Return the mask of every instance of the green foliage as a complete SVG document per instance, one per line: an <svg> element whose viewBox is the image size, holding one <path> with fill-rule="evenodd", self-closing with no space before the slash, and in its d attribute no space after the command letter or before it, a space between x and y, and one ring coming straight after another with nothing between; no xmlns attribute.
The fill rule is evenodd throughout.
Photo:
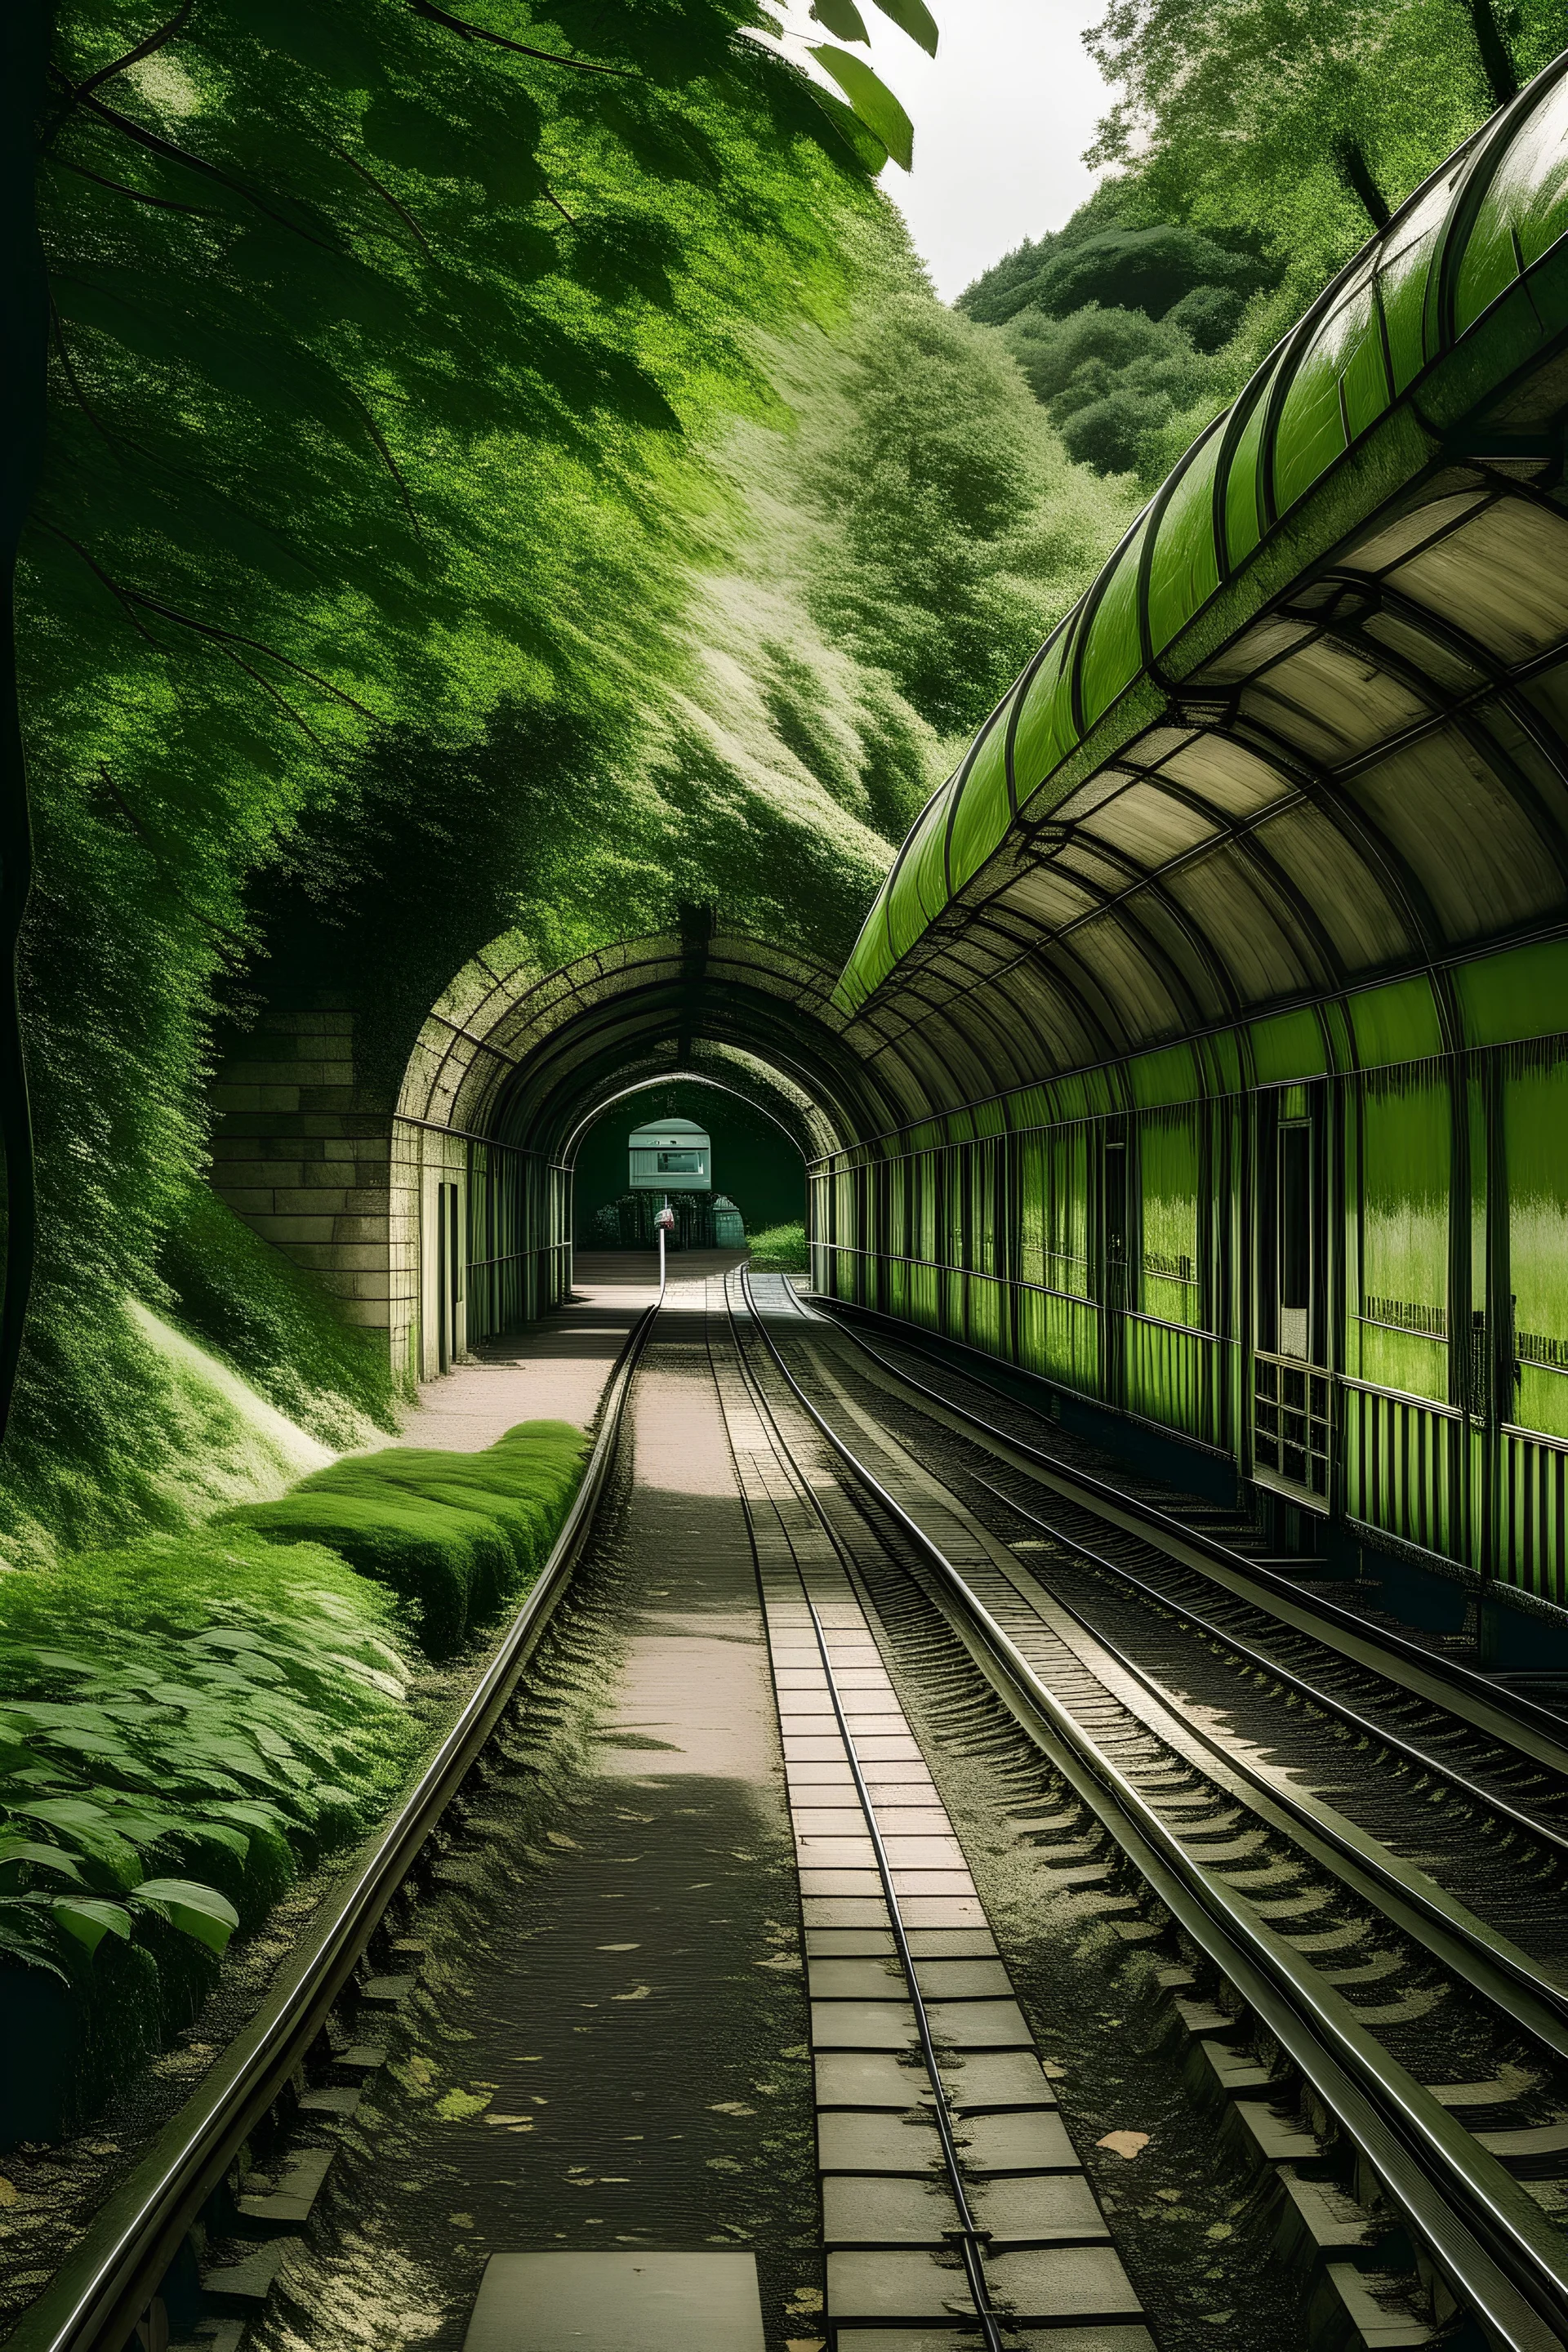
<svg viewBox="0 0 1568 2352"><path fill-rule="evenodd" d="M1246 381L1271 344L1396 205L1561 45L1561 11L1539 0L1500 15L1488 0L1117 0L1087 42L1118 96L1089 159L1115 168L1065 227L1005 257L959 298L971 317L1000 327L1076 459L1107 472L1131 471L1150 489ZM1133 326L1140 312L1164 334Z"/></svg>
<svg viewBox="0 0 1568 2352"><path fill-rule="evenodd" d="M889 155L907 172L912 168L913 126L902 104L869 68L852 53L831 45L817 45L809 53L838 84L858 117L879 142Z"/></svg>
<svg viewBox="0 0 1568 2352"><path fill-rule="evenodd" d="M118 1306L126 1292L157 1299L161 1234L184 1223L202 1154L205 1031L253 941L253 879L282 860L314 904L332 894L331 844L300 835L307 814L342 809L345 833L418 772L426 808L439 808L446 769L521 729L576 746L568 770L642 727L649 681L668 675L684 596L675 547L707 485L688 446L766 395L750 338L838 293L837 223L866 202L861 165L797 75L744 37L748 6L639 7L555 31L500 0L488 24L544 48L585 50L632 78L581 75L476 44L383 1L218 0L175 22L155 52L80 91L140 38L119 0L68 0L57 22L58 112L49 123L39 203L58 311L48 468L24 551L20 647L39 863L21 975L37 1110L43 1255L31 1343L7 1461L10 1517L79 1544L145 1515L117 1462L157 1452L161 1392ZM329 1366L277 1296L237 1336L268 1391L302 1411L273 1343L309 1345L302 1386L375 1407L344 1356ZM503 889L510 907L531 880L526 800Z"/></svg>
<svg viewBox="0 0 1568 2352"><path fill-rule="evenodd" d="M774 1226L748 1235L748 1249L752 1266L758 1271L806 1272L809 1265L805 1224L798 1221Z"/></svg>
<svg viewBox="0 0 1568 2352"><path fill-rule="evenodd" d="M1071 467L1017 375L985 340L942 312L912 264L901 226L889 215L841 230L848 313L771 338L760 350L774 395L771 407L712 436L683 517L637 542L618 583L606 578L596 645L616 654L614 678L568 709L509 695L472 746L437 750L413 730L382 744L349 790L305 819L259 919L292 985L308 972L327 1000L356 1002L356 1051L374 1052L377 1081L395 1088L429 1004L470 952L507 930L542 970L621 937L670 925L679 901L716 906L725 922L831 959L847 952L892 852L952 760L944 729L975 724L994 691L995 669L1054 620L1124 526L1126 503ZM1011 475L1024 501L990 538L974 536L965 469L941 461L943 412L965 417L983 469L992 430L1019 449ZM910 372L899 354L910 320L937 339L928 364ZM931 712L916 704L917 654L946 684ZM863 557L845 551L844 484L854 486ZM1006 653L976 661L999 613L1013 633ZM603 515L587 502L574 509L582 554ZM881 436L875 485L865 478L871 431ZM921 530L931 531L931 570L921 572Z"/></svg>
<svg viewBox="0 0 1568 2352"><path fill-rule="evenodd" d="M1032 390L1061 431L1071 457L1106 474L1136 471L1152 433L1203 397L1215 373L1172 316L1158 321L1135 310L1103 310L1093 301L1058 320L1032 309L1016 313L1002 332Z"/></svg>
<svg viewBox="0 0 1568 2352"><path fill-rule="evenodd" d="M1060 231L1025 244L984 273L960 295L958 307L982 323L1002 325L1027 309L1059 318L1088 305L1142 311L1156 320L1202 289L1225 290L1237 303L1279 276L1245 239L1218 237L1170 221L1144 222L1130 212L1132 193L1127 182L1106 181Z"/></svg>
<svg viewBox="0 0 1568 2352"><path fill-rule="evenodd" d="M384 1428L393 1426L393 1384L384 1339L344 1323L318 1284L259 1238L203 1183L192 1184L162 1247L160 1268L181 1318L284 1413L331 1445L363 1442L367 1422Z"/></svg>
<svg viewBox="0 0 1568 2352"><path fill-rule="evenodd" d="M310 1476L278 1502L242 1507L231 1518L279 1546L329 1545L363 1574L394 1591L406 1604L423 1646L432 1654L447 1655L506 1601L524 1591L544 1562L581 1476L586 1444L581 1430L567 1423L523 1423L479 1454L399 1447L345 1459Z"/></svg>
<svg viewBox="0 0 1568 2352"><path fill-rule="evenodd" d="M1240 324L1246 307L1246 298L1237 286L1205 284L1194 287L1164 314L1164 324L1185 334L1198 352L1212 354L1231 340Z"/></svg>
<svg viewBox="0 0 1568 2352"><path fill-rule="evenodd" d="M142 60L68 98L128 48L121 0L69 0L58 17L58 100L40 187L58 310L48 471L25 551L21 652L40 872L24 948L23 993L37 1106L43 1263L0 1507L13 1557L178 1526L241 1491L247 1416L150 1343L126 1298L169 1304L279 1410L336 1444L385 1415L382 1372L269 1251L257 1250L199 1195L212 1024L243 1020L273 977L354 1005L368 1080L391 1097L429 1003L487 940L520 933L543 969L616 937L665 925L682 898L827 957L847 947L907 824L1007 667L1076 592L1122 522L1121 508L1072 469L1008 363L940 311L867 178L865 131L750 39L746 0L531 17L517 0L488 0L488 31L629 70L626 77L563 71L376 0L210 0ZM906 383L891 360L909 319L928 347ZM201 1458L236 1467L226 1495L178 1471ZM850 486L857 552L836 545L842 482Z"/></svg>
<svg viewBox="0 0 1568 2352"><path fill-rule="evenodd" d="M1088 42L1107 79L1121 89L1089 160L1131 168L1129 217L1260 237L1285 272L1281 319L1289 319L1400 199L1563 45L1562 10L1550 0L1531 0L1501 12L1487 0L1117 0Z"/></svg>
<svg viewBox="0 0 1568 2352"><path fill-rule="evenodd" d="M35 1325L32 1338L27 1436L9 1445L0 1516L8 1564L45 1562L57 1550L101 1547L148 1528L175 1532L226 1504L280 1488L322 1460L324 1450L225 1365L142 1303L108 1292L97 1301L97 1314Z"/></svg>
<svg viewBox="0 0 1568 2352"><path fill-rule="evenodd" d="M78 1557L45 1573L16 1571L0 1582L0 1957L72 1983L106 1937L149 1944L175 2007L206 1980L171 1950L170 1935L218 1954L237 1924L255 1925L297 1866L359 1829L395 1783L410 1752L411 1728L401 1706L405 1673L385 1599L326 1551L281 1552L250 1537L147 1540L133 1548Z"/></svg>
<svg viewBox="0 0 1568 2352"><path fill-rule="evenodd" d="M959 308L979 321L999 327L1032 390L1060 430L1069 457L1102 475L1132 474L1148 488L1166 470L1172 422L1219 406L1231 389L1232 364L1208 358L1234 337L1250 302L1279 279L1279 265L1262 257L1262 239L1252 228L1205 230L1145 216L1149 201L1136 179L1108 179L1058 232L1024 245L984 273L959 298Z"/></svg>
<svg viewBox="0 0 1568 2352"><path fill-rule="evenodd" d="M1080 589L1087 572L1128 518L1119 496L1069 463L1056 433L1026 396L1016 368L994 337L911 288L858 317L839 341L838 415L853 419L853 429L820 428L805 454L806 491L826 528L804 593L817 625L886 676L922 719L944 735L973 726Z"/></svg>

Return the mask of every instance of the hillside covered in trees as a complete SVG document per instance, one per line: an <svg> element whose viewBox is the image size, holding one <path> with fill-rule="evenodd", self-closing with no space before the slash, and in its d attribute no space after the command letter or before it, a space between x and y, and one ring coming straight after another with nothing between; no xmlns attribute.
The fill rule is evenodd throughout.
<svg viewBox="0 0 1568 2352"><path fill-rule="evenodd" d="M1106 169L1097 191L1065 225L1006 254L962 293L957 309L998 331L1076 459L1106 474L1129 473L1152 490L1203 425L1231 400L1278 338L1405 195L1562 48L1563 11L1541 0L1505 9L1488 0L1419 0L1396 7L1373 0L1237 0L1217 8L1185 0L1119 0L1086 37L1114 98L1087 160Z"/></svg>

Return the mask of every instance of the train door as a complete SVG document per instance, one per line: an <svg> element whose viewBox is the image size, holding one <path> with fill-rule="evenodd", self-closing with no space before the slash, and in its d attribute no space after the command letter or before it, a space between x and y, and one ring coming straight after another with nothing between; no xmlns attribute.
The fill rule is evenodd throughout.
<svg viewBox="0 0 1568 2352"><path fill-rule="evenodd" d="M1102 1369L1103 1392L1107 1403L1121 1405L1125 1402L1127 1338L1125 1316L1135 1307L1136 1238L1134 1234L1131 1156L1125 1120L1119 1118L1107 1124L1102 1155L1101 1244Z"/></svg>
<svg viewBox="0 0 1568 2352"><path fill-rule="evenodd" d="M1283 1487L1296 1499L1328 1507L1332 1452L1331 1383L1327 1366L1328 1300L1327 1127L1325 1088L1314 1084L1289 1087L1258 1097L1256 1218L1256 1344L1254 1353L1254 1469L1265 1483Z"/></svg>

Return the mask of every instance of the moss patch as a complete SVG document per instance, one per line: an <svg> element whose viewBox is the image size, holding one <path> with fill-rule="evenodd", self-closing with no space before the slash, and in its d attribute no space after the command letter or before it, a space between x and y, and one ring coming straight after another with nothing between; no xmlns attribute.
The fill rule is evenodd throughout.
<svg viewBox="0 0 1568 2352"><path fill-rule="evenodd" d="M521 1423L488 1449L471 1455L431 1449L396 1448L347 1458L308 1477L280 1500L241 1507L230 1517L276 1543L329 1545L363 1573L397 1592L410 1611L421 1644L433 1655L448 1654L503 1604L526 1591L546 1558L581 1476L587 1442L575 1425L556 1421Z"/></svg>
<svg viewBox="0 0 1568 2352"><path fill-rule="evenodd" d="M253 1232L204 1183L194 1183L164 1243L160 1269L169 1286L180 1318L233 1365L279 1411L329 1445L363 1444L373 1429L393 1426L394 1385L384 1334L346 1324L320 1284Z"/></svg>

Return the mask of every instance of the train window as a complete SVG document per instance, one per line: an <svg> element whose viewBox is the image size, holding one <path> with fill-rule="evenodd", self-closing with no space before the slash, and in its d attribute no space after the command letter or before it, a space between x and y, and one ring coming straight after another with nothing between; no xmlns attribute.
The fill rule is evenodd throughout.
<svg viewBox="0 0 1568 2352"><path fill-rule="evenodd" d="M1454 1121L1449 1078L1426 1069L1369 1072L1361 1082L1359 1114L1359 1327L1348 1333L1349 1369L1376 1385L1446 1402L1452 1384L1446 1347L1449 1337L1450 1203L1453 1186ZM1487 1292L1484 1234L1474 1304L1484 1307Z"/></svg>
<svg viewBox="0 0 1568 2352"><path fill-rule="evenodd" d="M1281 1354L1306 1360L1310 1351L1312 1243L1311 1129L1304 1122L1284 1126L1279 1129L1278 1165L1279 1202L1279 1348Z"/></svg>
<svg viewBox="0 0 1568 2352"><path fill-rule="evenodd" d="M1202 1181L1199 1124L1191 1106L1146 1112L1138 1122L1138 1251L1142 1270L1140 1289L1142 1310L1165 1322L1196 1324L1201 1320L1199 1209Z"/></svg>
<svg viewBox="0 0 1568 2352"><path fill-rule="evenodd" d="M697 1150L661 1150L658 1154L658 1167L659 1174L699 1173L702 1172L702 1155Z"/></svg>

